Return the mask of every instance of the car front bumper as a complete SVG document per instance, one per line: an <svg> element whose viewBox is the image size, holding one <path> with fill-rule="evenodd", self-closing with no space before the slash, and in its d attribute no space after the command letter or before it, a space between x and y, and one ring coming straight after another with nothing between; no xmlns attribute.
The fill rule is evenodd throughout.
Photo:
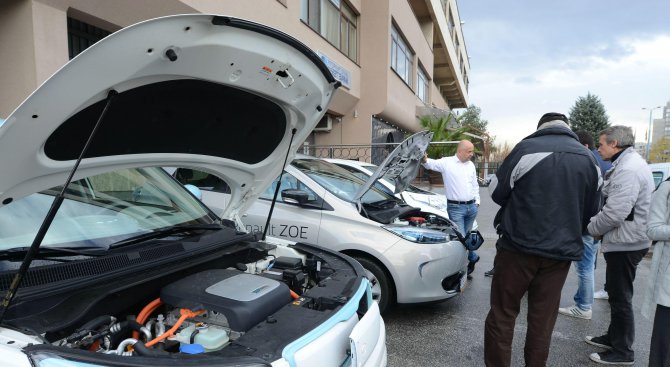
<svg viewBox="0 0 670 367"><path fill-rule="evenodd" d="M457 295L464 287L467 269L467 249L458 241L452 241L441 244L420 244L402 240L397 243L385 252L386 257L392 262L396 272L396 276L394 276L398 303L420 303L444 300Z"/></svg>

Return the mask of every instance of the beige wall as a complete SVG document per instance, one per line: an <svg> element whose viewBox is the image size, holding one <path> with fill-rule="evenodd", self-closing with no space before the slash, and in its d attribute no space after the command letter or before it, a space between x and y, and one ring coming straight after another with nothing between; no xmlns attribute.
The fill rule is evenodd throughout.
<svg viewBox="0 0 670 367"><path fill-rule="evenodd" d="M35 71L35 50L31 41L33 36L32 3L21 0L9 0L0 2L0 50L0 117L5 118L28 96L31 91L35 89L37 83Z"/></svg>
<svg viewBox="0 0 670 367"><path fill-rule="evenodd" d="M149 18L184 13L212 13L229 15L250 20L271 26L293 36L313 49L326 55L351 73L351 87L338 89L328 111L336 116L331 133L315 133L316 144L369 144L371 137L371 116L376 115L405 130L415 131L420 129L415 108L424 104L415 96L417 65L422 64L429 79L432 78L434 58L432 47L434 32L434 20L425 15L418 20L407 0L347 0L359 15L358 30L359 59L354 62L300 20L301 0L57 0L1 0L0 5L0 53L3 61L0 65L0 117L5 117L41 83L68 61L67 26L67 15L111 32ZM410 87L390 68L391 23L396 23L415 55ZM429 94L431 103L439 108L445 109L449 107L434 84L430 83ZM441 0L426 0L426 6L432 6Z"/></svg>

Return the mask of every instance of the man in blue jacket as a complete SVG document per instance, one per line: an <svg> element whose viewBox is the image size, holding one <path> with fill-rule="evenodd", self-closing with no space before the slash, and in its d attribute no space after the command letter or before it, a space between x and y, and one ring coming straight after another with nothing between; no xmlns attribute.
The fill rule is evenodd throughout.
<svg viewBox="0 0 670 367"><path fill-rule="evenodd" d="M594 301L594 276L596 261L599 245L599 241L594 239L591 235L585 232L582 237L584 245L584 253L581 261L575 262L575 268L578 278L578 289L574 296L575 305L564 308L559 308L559 313L568 316L584 319L591 319L592 315L592 305ZM610 162L604 161L594 146L594 139L588 131L580 130L575 132L581 144L591 151L599 165L603 178L607 170L612 166Z"/></svg>
<svg viewBox="0 0 670 367"><path fill-rule="evenodd" d="M580 260L583 253L582 235L591 217L597 213L600 204L599 189L601 180L597 164L591 153L580 144L576 136L569 128L566 116L558 113L547 113L539 120L537 131L520 142L503 162L496 174L492 197L501 207L494 224L501 236L497 243L496 272L491 285L491 308L485 321L485 361L487 366L505 367L511 365L511 347L515 323L523 296L528 293L527 329L524 353L526 367L545 366L554 325L557 317L561 291L572 261Z"/></svg>

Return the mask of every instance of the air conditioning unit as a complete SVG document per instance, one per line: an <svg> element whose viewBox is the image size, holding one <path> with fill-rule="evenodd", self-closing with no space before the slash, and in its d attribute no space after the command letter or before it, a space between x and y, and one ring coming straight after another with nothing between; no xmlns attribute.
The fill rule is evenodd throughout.
<svg viewBox="0 0 670 367"><path fill-rule="evenodd" d="M313 131L318 132L328 132L332 130L332 126L334 117L330 115L327 114L323 116L323 117L317 124Z"/></svg>

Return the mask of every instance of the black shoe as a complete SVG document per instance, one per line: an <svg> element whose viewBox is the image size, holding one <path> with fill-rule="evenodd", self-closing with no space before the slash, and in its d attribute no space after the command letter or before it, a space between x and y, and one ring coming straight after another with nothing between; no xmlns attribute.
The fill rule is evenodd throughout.
<svg viewBox="0 0 670 367"><path fill-rule="evenodd" d="M589 356L591 360L597 363L609 365L634 365L634 358L625 358L614 355L610 350L605 352L597 353L593 353Z"/></svg>
<svg viewBox="0 0 670 367"><path fill-rule="evenodd" d="M467 270L467 275L469 275L473 272L475 268L475 264L480 260L479 256L475 261L471 261L468 263Z"/></svg>
<svg viewBox="0 0 670 367"><path fill-rule="evenodd" d="M495 272L495 266L490 270L485 272L484 275L487 277L493 277Z"/></svg>
<svg viewBox="0 0 670 367"><path fill-rule="evenodd" d="M591 336L586 336L584 341L588 344L607 349L611 349L612 347L610 342L607 336L599 336L595 337Z"/></svg>

